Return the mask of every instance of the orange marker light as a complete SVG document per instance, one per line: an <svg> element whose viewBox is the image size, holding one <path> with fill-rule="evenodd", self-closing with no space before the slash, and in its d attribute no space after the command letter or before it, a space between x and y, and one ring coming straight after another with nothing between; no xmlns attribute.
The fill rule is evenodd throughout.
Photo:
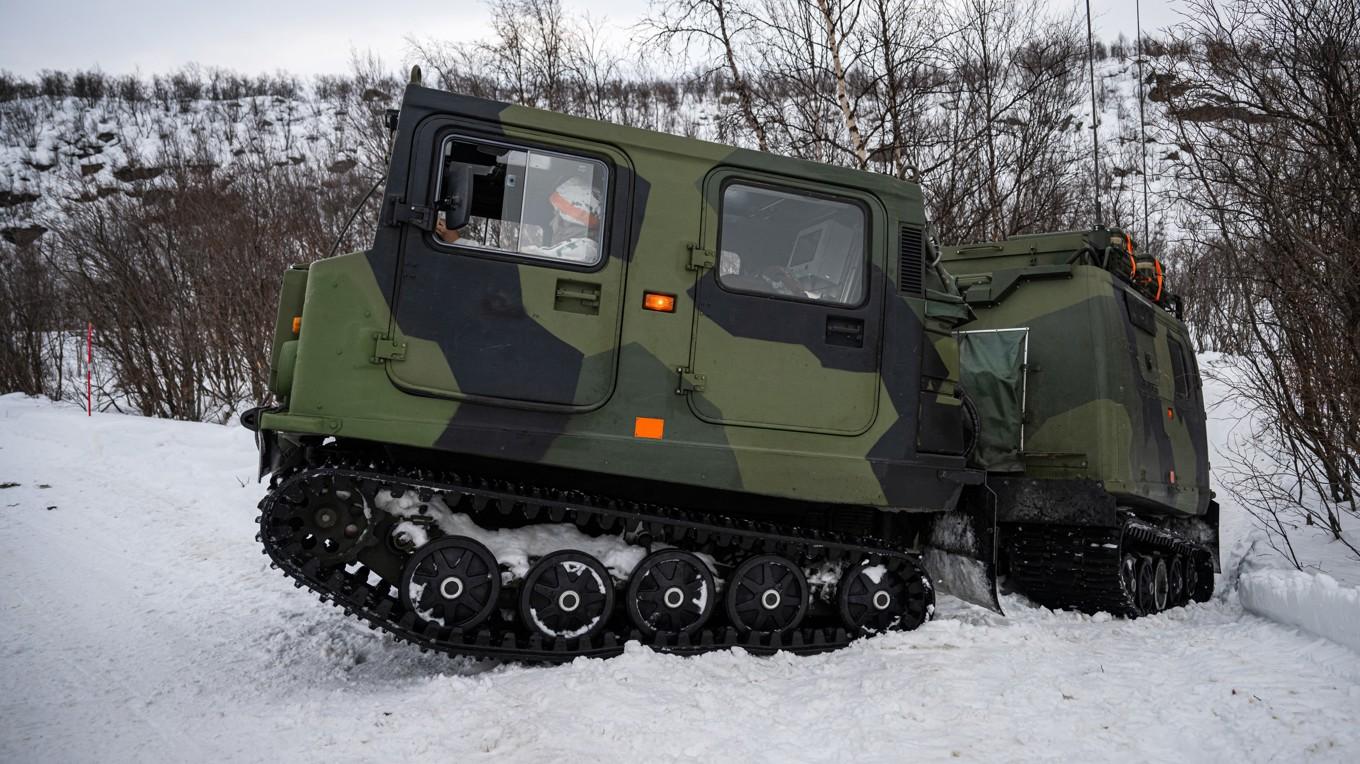
<svg viewBox="0 0 1360 764"><path fill-rule="evenodd" d="M1168 420L1174 419L1174 411L1172 407L1167 407L1167 416Z"/></svg>
<svg viewBox="0 0 1360 764"><path fill-rule="evenodd" d="M644 292L644 309L658 312L673 313L675 310L675 296L665 294L650 292Z"/></svg>
<svg viewBox="0 0 1360 764"><path fill-rule="evenodd" d="M295 335L300 333L301 320L301 316L294 316L292 322L292 331Z"/></svg>
<svg viewBox="0 0 1360 764"><path fill-rule="evenodd" d="M664 431L664 420L657 418L637 417L635 420L634 437L646 439L662 439Z"/></svg>

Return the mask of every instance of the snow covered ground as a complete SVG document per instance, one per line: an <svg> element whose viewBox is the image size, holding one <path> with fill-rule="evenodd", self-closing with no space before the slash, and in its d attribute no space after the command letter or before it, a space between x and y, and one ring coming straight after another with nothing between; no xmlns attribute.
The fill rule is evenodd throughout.
<svg viewBox="0 0 1360 764"><path fill-rule="evenodd" d="M109 415L88 418L77 408L12 395L0 397L0 484L19 483L0 493L0 760L6 761L168 760L449 760L461 757L624 761L704 758L730 761L1073 760L1360 760L1360 653L1244 612L1235 592L1222 592L1213 602L1133 622L1042 611L1009 600L1007 619L946 599L936 620L916 632L883 636L825 656L756 658L734 651L683 659L635 649L612 661L586 660L555 668L478 664L420 654L353 623L270 571L253 538L257 486L250 434L238 428ZM1241 536L1246 523L1225 518L1226 532Z"/></svg>

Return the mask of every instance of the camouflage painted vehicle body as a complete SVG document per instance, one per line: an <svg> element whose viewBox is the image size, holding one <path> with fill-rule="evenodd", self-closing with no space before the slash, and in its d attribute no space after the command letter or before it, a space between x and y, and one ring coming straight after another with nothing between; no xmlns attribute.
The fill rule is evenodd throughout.
<svg viewBox="0 0 1360 764"><path fill-rule="evenodd" d="M388 204L432 203L438 162L432 153L447 132L598 157L610 166L612 195L603 263L594 267L535 261L483 251L441 247L430 232L409 224L380 226L370 251L326 260L287 274L273 392L287 400L286 411L264 416L266 430L346 437L808 501L937 511L953 506L966 475L956 378L938 351L963 315L957 301L930 303L926 288L944 288L922 265L923 208L919 187L884 177L411 87L402 109L388 187ZM735 178L854 200L870 211L868 296L859 306L832 306L732 293L717 284L714 267L695 265L716 251L719 189ZM643 310L644 291L675 296L674 313ZM639 417L663 421L661 438L637 437ZM286 324L301 315L303 329L294 340Z"/></svg>
<svg viewBox="0 0 1360 764"><path fill-rule="evenodd" d="M1185 335L1178 321L1145 299L1155 334L1129 327L1127 291L1113 269L1074 263L1084 233L978 250L951 251L943 266L926 224L920 186L892 178L412 87L398 114L381 221L370 249L291 269L284 276L269 385L280 403L245 418L260 434L262 471L275 474L261 522L266 549L299 582L397 636L450 652L552 659L539 640L556 638L555 655L612 654L623 635L600 624L627 621L609 602L593 632L543 630L527 600L544 559L524 576L502 574L522 600L520 622L491 628L500 583L476 602L487 607L452 624L420 608L426 574L463 559L498 567L489 550L450 531L461 512L494 531L527 527L548 517L600 538L622 529L627 543L651 549L653 542L705 555L724 581L750 572L739 548L765 552L751 576L802 577L801 600L840 601L840 630L797 630L804 613L757 629L735 612L717 637L693 623L669 633L630 610L629 617L663 649L691 650L689 639L761 649L833 647L869 628L846 597L889 598L875 566L887 565L895 627L913 627L930 615L931 585L916 556L928 545L972 560L985 583L961 588L995 608L995 552L1010 523L1024 521L1121 527L1130 512L1191 517L1208 513L1202 406L1193 365L1182 370L1194 396L1177 398L1166 337ZM589 169L600 208L568 210L593 226L599 262L525 256L523 220L480 243L435 233L460 204L486 205L488 180L459 185L455 170L494 180L499 194L528 193L535 168L564 165ZM964 396L958 331L1029 327L1030 362L1014 376L1024 387L1016 421L980 431L970 412L1008 410ZM827 212L791 228L775 209ZM671 560L708 591L696 559ZM1007 457L1007 433L1023 420L1024 435ZM419 496L419 512L397 509L408 491ZM829 568L842 577L833 585L814 582ZM462 567L441 582L471 581ZM569 564L602 571L595 558Z"/></svg>
<svg viewBox="0 0 1360 764"><path fill-rule="evenodd" d="M1156 578L1160 561L1193 571L1170 595L1208 596L1217 546L1217 504L1212 501L1201 381L1186 328L1179 318L1179 300L1167 289L1159 261L1135 254L1131 238L1119 229L1098 229L1035 235L947 249L942 259L976 318L960 330L963 384L982 414L976 460L989 471L987 486L996 493L1003 569L1009 567L1019 588L1047 605L1132 612L1162 609L1143 603L1128 607L1109 604L1127 593L1103 592L1089 605L1090 592L1049 589L1083 575L1070 559L1075 550L1051 546L1054 537L1110 548L1133 543L1125 534L1130 526L1149 543L1134 554L1132 577L1146 557ZM1138 594L1137 581L1116 582Z"/></svg>
<svg viewBox="0 0 1360 764"><path fill-rule="evenodd" d="M1024 417L1011 429L1023 432L1023 447L1000 451L986 467L997 473L1016 472L1033 479L1097 481L1120 502L1171 515L1197 516L1206 514L1210 499L1204 410L1196 361L1183 322L1121 274L1130 270L1122 233L1108 228L1091 231L1016 237L1001 243L947 249L943 259L977 317L964 328L965 333L1018 328L1027 329ZM1118 251L1110 266L1103 267L1079 256L1092 241Z"/></svg>

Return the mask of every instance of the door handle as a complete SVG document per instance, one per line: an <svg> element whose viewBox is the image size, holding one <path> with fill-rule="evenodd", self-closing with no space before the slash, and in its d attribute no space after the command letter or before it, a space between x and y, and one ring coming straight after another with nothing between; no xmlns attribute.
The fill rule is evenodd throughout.
<svg viewBox="0 0 1360 764"><path fill-rule="evenodd" d="M834 316L828 316L826 320L825 340L828 344L851 347L863 347L864 333L864 323L862 319Z"/></svg>
<svg viewBox="0 0 1360 764"><path fill-rule="evenodd" d="M556 310L579 313L592 314L598 314L600 306L601 292L601 286L595 283L562 279L559 279L556 284L554 306Z"/></svg>
<svg viewBox="0 0 1360 764"><path fill-rule="evenodd" d="M563 287L559 286L556 291L556 297L559 299L565 299L576 300L588 304L598 305L599 301L599 292L598 288L590 289L575 289L568 287Z"/></svg>

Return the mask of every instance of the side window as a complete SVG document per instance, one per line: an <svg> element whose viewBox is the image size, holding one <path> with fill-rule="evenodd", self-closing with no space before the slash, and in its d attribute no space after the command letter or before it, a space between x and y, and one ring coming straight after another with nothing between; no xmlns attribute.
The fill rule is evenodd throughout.
<svg viewBox="0 0 1360 764"><path fill-rule="evenodd" d="M1174 338L1168 338L1173 377L1175 389L1175 398L1179 400L1191 398L1192 382L1189 375L1189 369L1182 344Z"/></svg>
<svg viewBox="0 0 1360 764"><path fill-rule="evenodd" d="M719 283L732 290L843 305L855 305L864 298L865 240L866 214L858 204L763 187L736 183L726 186L722 193L718 274Z"/></svg>
<svg viewBox="0 0 1360 764"><path fill-rule="evenodd" d="M598 264L602 256L607 170L600 161L567 155L451 137L442 146L444 169L470 167L472 176L470 215L466 224L454 230L448 226L447 213L441 213L435 228L436 242L447 245L492 250L526 257L588 265ZM448 176L441 172L441 187Z"/></svg>

